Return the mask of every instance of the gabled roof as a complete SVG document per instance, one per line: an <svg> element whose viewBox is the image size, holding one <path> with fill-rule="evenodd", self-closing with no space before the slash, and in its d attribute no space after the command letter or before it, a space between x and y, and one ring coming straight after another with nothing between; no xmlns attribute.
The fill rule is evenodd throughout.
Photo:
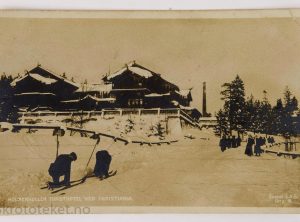
<svg viewBox="0 0 300 222"><path fill-rule="evenodd" d="M44 77L38 74L32 74L28 73L30 74L25 74L24 76L17 78L10 84L13 86L15 86L17 83L18 82L24 79L28 78L32 78L44 84L49 85L53 84L53 83L57 82L57 80L52 78Z"/></svg>
<svg viewBox="0 0 300 222"><path fill-rule="evenodd" d="M38 65L29 71L29 73L32 73L37 74L42 76L47 77L53 78L57 80L62 80L67 83L76 87L77 89L79 86L79 84L73 82L67 79L66 79L59 75L43 67L39 64Z"/></svg>
<svg viewBox="0 0 300 222"><path fill-rule="evenodd" d="M125 73L129 71L136 75L140 76L142 78L148 79L154 77L156 78L153 78L157 81L162 81L172 87L173 90L179 90L179 87L176 85L168 81L161 77L161 74L157 73L146 68L138 64L134 61L132 62L126 65L126 66L114 73L108 75L102 78L103 81L105 82L109 82L113 81L116 77L120 76Z"/></svg>
<svg viewBox="0 0 300 222"><path fill-rule="evenodd" d="M47 85L52 84L58 81L58 80L63 81L70 85L71 85L75 88L79 88L79 84L73 82L58 75L53 72L41 67L41 65L38 65L29 71L23 76L15 79L11 84L13 86L15 86L17 82L18 82L26 78L30 77Z"/></svg>
<svg viewBox="0 0 300 222"><path fill-rule="evenodd" d="M104 77L103 79L110 80L116 77L121 75L128 70L135 74L145 78L147 78L151 77L155 75L159 75L159 74L152 71L134 62L128 64L123 68L114 73L111 74Z"/></svg>

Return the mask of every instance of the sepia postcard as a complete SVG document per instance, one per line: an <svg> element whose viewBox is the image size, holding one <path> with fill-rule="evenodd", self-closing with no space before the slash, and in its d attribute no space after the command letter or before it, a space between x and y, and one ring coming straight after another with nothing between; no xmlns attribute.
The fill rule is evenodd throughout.
<svg viewBox="0 0 300 222"><path fill-rule="evenodd" d="M224 11L100 11L96 12L70 11L0 11L0 215L41 214L139 213L300 213L300 103L300 10L285 10Z"/></svg>

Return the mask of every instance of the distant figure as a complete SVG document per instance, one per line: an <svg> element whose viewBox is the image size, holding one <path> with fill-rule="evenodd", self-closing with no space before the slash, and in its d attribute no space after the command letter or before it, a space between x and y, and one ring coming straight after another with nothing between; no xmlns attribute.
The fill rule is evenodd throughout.
<svg viewBox="0 0 300 222"><path fill-rule="evenodd" d="M235 136L232 136L231 139L231 146L232 148L236 148L237 147L237 143L235 142L237 142Z"/></svg>
<svg viewBox="0 0 300 222"><path fill-rule="evenodd" d="M272 136L273 137L269 136L267 139L267 142L272 145L275 143L274 137Z"/></svg>
<svg viewBox="0 0 300 222"><path fill-rule="evenodd" d="M226 138L226 146L228 149L232 147L231 138L232 137L228 136Z"/></svg>
<svg viewBox="0 0 300 222"><path fill-rule="evenodd" d="M249 135L246 146L245 153L246 155L251 156L253 155L253 152L252 147L255 142L254 141L254 140L251 135Z"/></svg>
<svg viewBox="0 0 300 222"><path fill-rule="evenodd" d="M291 137L287 134L285 137L285 143L284 141L285 147L285 151L291 151L290 148L291 141Z"/></svg>
<svg viewBox="0 0 300 222"><path fill-rule="evenodd" d="M105 150L101 150L96 153L96 163L94 169L94 174L95 176L101 178L99 179L104 179L109 177L109 169L112 158L110 154Z"/></svg>
<svg viewBox="0 0 300 222"><path fill-rule="evenodd" d="M271 138L271 144L273 145L275 142L275 140L273 136Z"/></svg>
<svg viewBox="0 0 300 222"><path fill-rule="evenodd" d="M238 138L236 140L237 147L240 147L241 145L241 137L239 135Z"/></svg>
<svg viewBox="0 0 300 222"><path fill-rule="evenodd" d="M261 152L261 145L263 145L263 138L261 137L258 138L257 136L255 140L255 145L254 150L255 156L260 156Z"/></svg>
<svg viewBox="0 0 300 222"><path fill-rule="evenodd" d="M270 136L268 136L267 141L269 144L272 144L272 140Z"/></svg>
<svg viewBox="0 0 300 222"><path fill-rule="evenodd" d="M267 145L266 144L266 140L267 142L266 137L261 137L262 143L261 141L261 146Z"/></svg>
<svg viewBox="0 0 300 222"><path fill-rule="evenodd" d="M54 163L51 163L49 168L48 171L50 176L51 176L53 180L54 181L49 183L49 186L61 186L63 185L68 186L70 185L70 181L71 165L72 161L76 161L77 160L77 156L75 152L73 152L69 154L62 154L57 157ZM59 179L62 176L64 176L64 180L60 182Z"/></svg>
<svg viewBox="0 0 300 222"><path fill-rule="evenodd" d="M223 152L226 150L227 146L227 140L226 136L223 135L221 139L220 140L219 145L221 149L222 153Z"/></svg>

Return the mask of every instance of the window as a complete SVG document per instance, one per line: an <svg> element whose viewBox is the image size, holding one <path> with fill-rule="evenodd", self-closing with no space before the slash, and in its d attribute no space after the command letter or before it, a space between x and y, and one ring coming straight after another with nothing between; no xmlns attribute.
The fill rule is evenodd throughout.
<svg viewBox="0 0 300 222"><path fill-rule="evenodd" d="M128 106L134 106L132 107L138 106L142 106L143 104L143 99L128 99Z"/></svg>

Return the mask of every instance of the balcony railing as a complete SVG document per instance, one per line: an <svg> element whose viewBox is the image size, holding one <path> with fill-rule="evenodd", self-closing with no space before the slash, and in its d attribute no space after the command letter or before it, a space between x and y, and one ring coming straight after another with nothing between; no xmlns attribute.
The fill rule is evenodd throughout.
<svg viewBox="0 0 300 222"><path fill-rule="evenodd" d="M112 116L135 115L155 115L159 116L161 115L171 117L179 117L185 121L186 122L196 127L199 127L199 124L188 114L183 110L178 108L171 108L163 109L159 108L145 109L141 109L137 108L139 109L103 109L100 111L49 111L27 112L19 112L21 119L23 119L27 117L35 117L50 116L57 117L62 116L60 117L67 116L65 117L80 116L86 116L90 117L101 116L101 117L108 116Z"/></svg>

